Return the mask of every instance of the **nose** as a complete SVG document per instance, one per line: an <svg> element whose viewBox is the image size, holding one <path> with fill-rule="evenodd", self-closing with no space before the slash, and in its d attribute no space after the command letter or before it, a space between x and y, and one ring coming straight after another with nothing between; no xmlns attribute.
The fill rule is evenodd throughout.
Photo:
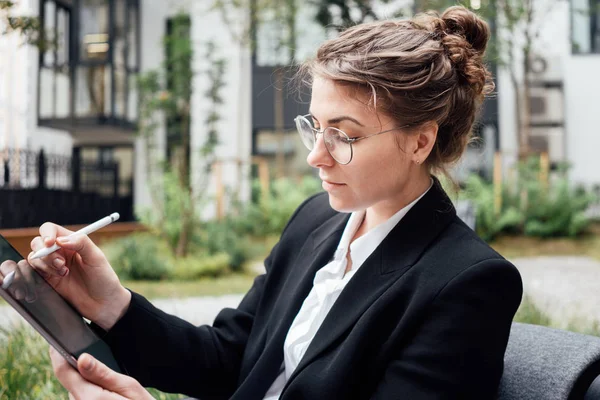
<svg viewBox="0 0 600 400"><path fill-rule="evenodd" d="M330 154L325 145L322 133L316 136L316 141L313 150L311 150L307 157L307 162L310 166L315 168L319 168L323 166L333 166L336 162Z"/></svg>

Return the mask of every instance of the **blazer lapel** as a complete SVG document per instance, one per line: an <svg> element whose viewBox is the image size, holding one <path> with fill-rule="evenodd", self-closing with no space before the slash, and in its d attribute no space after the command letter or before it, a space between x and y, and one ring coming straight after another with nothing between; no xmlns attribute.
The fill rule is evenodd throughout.
<svg viewBox="0 0 600 400"><path fill-rule="evenodd" d="M284 283L278 304L274 311L271 320L275 323L268 327L268 345L282 352L285 339L292 323L313 286L314 277L317 271L328 263L333 256L350 215L340 213L335 215L318 228L309 236L301 250L291 271Z"/></svg>
<svg viewBox="0 0 600 400"><path fill-rule="evenodd" d="M434 178L434 185L430 190L406 215L367 259L347 284L320 327L300 363L288 381L288 383L310 363L356 323L359 318L390 286L416 263L428 246L451 221L456 214L452 203L443 190L438 180Z"/></svg>

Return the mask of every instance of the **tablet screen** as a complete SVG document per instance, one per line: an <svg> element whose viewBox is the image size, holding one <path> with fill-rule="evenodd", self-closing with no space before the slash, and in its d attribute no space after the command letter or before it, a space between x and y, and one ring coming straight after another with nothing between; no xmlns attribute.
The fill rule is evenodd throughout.
<svg viewBox="0 0 600 400"><path fill-rule="evenodd" d="M10 298L24 309L22 310L13 306L22 315L24 310L29 317L39 324L46 332L39 332L48 334L68 352L76 357L99 340L79 313L54 290L27 262L17 263L24 258L0 235L0 255L1 269L4 276L4 283L0 289L0 294L11 304Z"/></svg>

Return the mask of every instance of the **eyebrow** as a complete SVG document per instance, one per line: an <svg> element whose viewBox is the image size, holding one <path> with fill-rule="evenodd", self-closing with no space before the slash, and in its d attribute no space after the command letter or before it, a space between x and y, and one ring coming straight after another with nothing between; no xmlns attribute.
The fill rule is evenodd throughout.
<svg viewBox="0 0 600 400"><path fill-rule="evenodd" d="M337 124L345 120L348 120L362 127L364 127L364 125L357 120L349 116L343 115L328 120L328 124L332 125L333 124ZM309 111L309 113L314 119L319 120L315 117L314 117L313 113Z"/></svg>

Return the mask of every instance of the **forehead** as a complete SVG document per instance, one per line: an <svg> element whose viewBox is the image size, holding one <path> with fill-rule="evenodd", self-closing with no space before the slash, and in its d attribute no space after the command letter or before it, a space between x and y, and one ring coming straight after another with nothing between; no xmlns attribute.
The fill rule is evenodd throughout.
<svg viewBox="0 0 600 400"><path fill-rule="evenodd" d="M331 118L341 115L351 115L356 118L366 119L377 116L374 110L369 104L370 98L371 97L361 91L346 85L338 84L331 80L320 77L315 77L312 86L312 92L310 110L316 118Z"/></svg>

